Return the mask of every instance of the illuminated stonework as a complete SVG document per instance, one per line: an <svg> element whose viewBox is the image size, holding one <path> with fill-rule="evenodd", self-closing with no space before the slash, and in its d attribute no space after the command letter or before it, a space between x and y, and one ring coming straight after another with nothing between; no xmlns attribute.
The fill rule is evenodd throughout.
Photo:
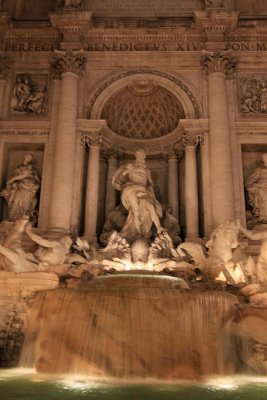
<svg viewBox="0 0 267 400"><path fill-rule="evenodd" d="M173 131L178 125L180 119L184 117L184 111L179 101L174 95L164 88L155 84L151 81L145 80L138 80L117 92L107 102L102 112L101 118L106 120L110 129L118 134L126 137L139 139L144 138L156 138L167 134Z"/></svg>

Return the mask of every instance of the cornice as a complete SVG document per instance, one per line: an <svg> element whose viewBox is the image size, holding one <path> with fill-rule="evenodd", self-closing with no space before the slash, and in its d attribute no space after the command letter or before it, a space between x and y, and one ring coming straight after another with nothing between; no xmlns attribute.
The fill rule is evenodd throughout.
<svg viewBox="0 0 267 400"><path fill-rule="evenodd" d="M260 137L261 136L267 136L267 129L266 122L260 121L255 121L255 118L253 121L239 122L236 123L236 132L237 136L242 136L247 137L256 136Z"/></svg>
<svg viewBox="0 0 267 400"><path fill-rule="evenodd" d="M37 28L9 28L2 33L3 37L2 47L4 50L23 51L30 51L35 50L44 51L51 50L57 46L59 42L60 38L59 33L55 29L50 27L45 29Z"/></svg>
<svg viewBox="0 0 267 400"><path fill-rule="evenodd" d="M185 40L189 39L194 40L202 40L203 38L201 33L198 29L192 28L188 29L183 27L175 28L161 27L163 28L145 28L113 29L93 28L84 33L84 37L90 39L98 40L99 39L103 40L116 39L135 39L135 40L144 38L149 39L164 39L168 38L170 40L174 39Z"/></svg>
<svg viewBox="0 0 267 400"><path fill-rule="evenodd" d="M226 18L229 13L219 13L213 12L216 17L215 19L208 17L204 18L205 12L196 12L196 15L200 15L203 17L198 17L194 25L190 27L168 27L146 28L142 27L134 28L110 28L96 27L92 26L92 13L83 11L75 11L64 13L51 13L50 16L52 26L40 27L16 27L9 23L0 23L1 50L10 51L49 51L58 48L63 36L68 35L77 35L78 41L85 51L93 51L99 43L104 44L122 44L137 43L148 44L161 42L167 45L155 49L148 47L148 50L166 50L177 51L182 50L191 51L200 51L209 45L204 43L209 41L218 43L220 40L225 48L230 47L232 42L263 42L267 43L267 28L263 27L236 27L236 13L234 13L230 19ZM189 43L194 44L191 46L181 46L182 43ZM258 50L265 50L260 46ZM101 51L101 47L95 51ZM120 49L114 48L116 51Z"/></svg>
<svg viewBox="0 0 267 400"><path fill-rule="evenodd" d="M1 121L0 124L0 136L47 136L49 135L50 127L50 123L47 121Z"/></svg>
<svg viewBox="0 0 267 400"><path fill-rule="evenodd" d="M179 151L182 147L182 132L179 127L169 134L155 139L132 139L121 136L111 131L108 127L105 120L79 120L77 124L77 131L80 136L81 134L82 143L97 139L101 135L103 146L118 152L128 154L133 154L139 148L144 148L147 154L153 155L165 153L175 150Z"/></svg>
<svg viewBox="0 0 267 400"><path fill-rule="evenodd" d="M61 32L79 32L83 31L87 29L91 26L92 17L92 13L87 11L65 11L59 12L50 13L49 16L51 24L54 28L59 30Z"/></svg>

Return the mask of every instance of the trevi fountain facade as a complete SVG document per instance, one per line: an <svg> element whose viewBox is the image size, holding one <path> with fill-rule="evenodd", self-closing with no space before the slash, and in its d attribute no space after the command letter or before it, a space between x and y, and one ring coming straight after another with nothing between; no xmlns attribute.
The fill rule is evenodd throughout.
<svg viewBox="0 0 267 400"><path fill-rule="evenodd" d="M2 0L0 4L0 233L0 366L4 368L19 366L33 367L42 372L65 373L83 373L94 376L123 378L200 379L205 375L242 373L267 375L267 26L267 7L263 1L231 0L134 0L45 0Z"/></svg>

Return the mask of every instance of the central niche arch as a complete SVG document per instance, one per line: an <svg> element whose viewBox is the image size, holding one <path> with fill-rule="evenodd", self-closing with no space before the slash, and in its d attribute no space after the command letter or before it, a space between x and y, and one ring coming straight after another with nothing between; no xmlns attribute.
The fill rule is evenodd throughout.
<svg viewBox="0 0 267 400"><path fill-rule="evenodd" d="M96 120L99 119L106 120L108 128L114 133L125 138L140 139L155 139L167 135L175 130L178 126L180 119L195 119L200 117L200 108L192 89L180 78L165 72L139 69L141 70L128 71L118 74L103 83L94 93L89 102L87 110L87 118Z"/></svg>
<svg viewBox="0 0 267 400"><path fill-rule="evenodd" d="M101 119L105 119L109 128L119 135L130 138L141 139L149 139L163 136L171 132L176 129L181 118L185 118L185 114L182 105L174 95L163 87L156 84L151 79L147 80L140 78L135 80L131 83L111 96L103 108L101 115Z"/></svg>

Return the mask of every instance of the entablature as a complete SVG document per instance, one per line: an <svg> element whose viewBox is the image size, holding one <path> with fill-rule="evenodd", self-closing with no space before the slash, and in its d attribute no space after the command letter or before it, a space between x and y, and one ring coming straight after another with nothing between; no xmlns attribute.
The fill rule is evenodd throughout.
<svg viewBox="0 0 267 400"><path fill-rule="evenodd" d="M134 154L137 149L141 148L145 150L147 154L153 156L159 154L165 154L174 151L177 153L183 153L184 138L190 139L195 138L203 140L208 131L208 120L204 119L199 119L195 120L180 120L178 127L171 133L162 137L146 140L148 139L135 139L123 137L111 131L107 125L105 120L77 120L77 131L81 138L81 143L87 143L91 141L98 141L101 136L101 144L104 148L113 150L130 155Z"/></svg>
<svg viewBox="0 0 267 400"><path fill-rule="evenodd" d="M29 125L29 121L23 121L19 120L21 121L1 121L0 124L0 136L47 136L49 135L50 127L50 123L47 121L31 121Z"/></svg>
<svg viewBox="0 0 267 400"><path fill-rule="evenodd" d="M252 120L254 121L238 122L236 124L236 132L237 136L242 137L242 136L249 137L255 137L267 136L267 129L266 122L264 121L258 121Z"/></svg>

